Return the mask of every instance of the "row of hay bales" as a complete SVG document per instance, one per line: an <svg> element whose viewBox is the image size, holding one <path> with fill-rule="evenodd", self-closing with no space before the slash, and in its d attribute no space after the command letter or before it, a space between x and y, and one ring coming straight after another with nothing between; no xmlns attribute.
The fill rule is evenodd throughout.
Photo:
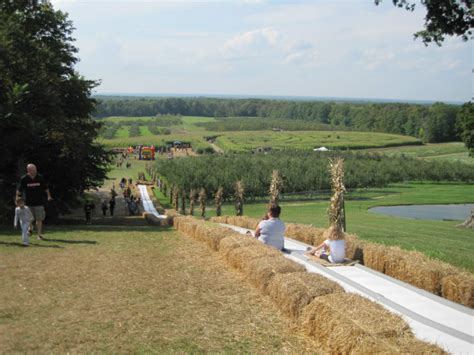
<svg viewBox="0 0 474 355"><path fill-rule="evenodd" d="M282 253L261 243L256 239L245 236L214 223L195 219L191 217L175 217L173 222L176 229L187 235L205 243L213 250L219 253L228 264L243 274L247 280L264 294L269 296L282 312L292 319L308 335L314 337L332 353L374 353L378 352L431 353L444 354L445 352L437 346L420 341L415 338L404 320L375 303L358 295L347 293L336 283L316 274L306 272L304 267L284 257Z"/></svg>
<svg viewBox="0 0 474 355"><path fill-rule="evenodd" d="M370 268L450 300L474 308L474 275L446 263L431 259L419 252L403 250L397 247L392 247L360 240L356 235L346 234L347 257L359 261ZM310 245L318 245L326 239L325 230L307 225L289 223L286 228L286 236ZM251 229L255 229L259 220L250 217L225 216L212 218L213 222L226 223Z"/></svg>

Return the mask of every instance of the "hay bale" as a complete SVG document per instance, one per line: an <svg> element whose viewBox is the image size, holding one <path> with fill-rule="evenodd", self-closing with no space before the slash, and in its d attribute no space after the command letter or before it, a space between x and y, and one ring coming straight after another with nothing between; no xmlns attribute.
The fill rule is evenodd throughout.
<svg viewBox="0 0 474 355"><path fill-rule="evenodd" d="M419 252L413 251L406 251L396 247L385 247L385 274L393 277L425 290L433 293L437 295L441 295L441 281L443 277L453 274L457 274L458 270L449 264L430 259L426 256Z"/></svg>
<svg viewBox="0 0 474 355"><path fill-rule="evenodd" d="M211 221L215 223L223 223L227 224L228 218L230 216L218 216L216 217L211 217L210 220Z"/></svg>
<svg viewBox="0 0 474 355"><path fill-rule="evenodd" d="M442 296L447 299L464 305L471 308L474 308L474 275L469 273L461 272L454 275L445 276L441 281L442 287Z"/></svg>
<svg viewBox="0 0 474 355"><path fill-rule="evenodd" d="M197 226L195 232L195 238L206 243L212 250L216 251L219 249L220 241L228 236L236 233L224 227L211 223L203 223Z"/></svg>
<svg viewBox="0 0 474 355"><path fill-rule="evenodd" d="M305 271L304 267L286 258L281 254L275 258L275 256L258 258L250 261L243 266L243 271L247 278L254 286L258 287L265 292L269 283L274 276L278 274L282 274Z"/></svg>
<svg viewBox="0 0 474 355"><path fill-rule="evenodd" d="M315 337L333 352L342 353L348 353L359 347L361 342L374 337L376 343L378 339L395 338L405 336L411 336L411 332L406 322L400 317L390 312L374 302L355 294L347 293L336 293L315 298L308 306L303 309L301 317L303 330L308 334Z"/></svg>
<svg viewBox="0 0 474 355"><path fill-rule="evenodd" d="M367 243L364 247L363 251L364 265L374 270L384 273L385 271L386 257L385 253L386 247L382 245L373 243Z"/></svg>
<svg viewBox="0 0 474 355"><path fill-rule="evenodd" d="M310 225L301 224L297 224L289 223L286 227L285 235L291 238L302 242L311 245L315 246L320 244L326 239L323 237L324 229L317 228Z"/></svg>
<svg viewBox="0 0 474 355"><path fill-rule="evenodd" d="M169 226L171 222L173 221L168 218L159 218L157 217L153 214L148 212L144 212L143 215L144 218L147 224L155 226Z"/></svg>
<svg viewBox="0 0 474 355"><path fill-rule="evenodd" d="M245 216L227 216L226 221L227 219L227 223L233 225L238 226L240 227L254 230L257 226L260 221L260 220L253 218Z"/></svg>
<svg viewBox="0 0 474 355"><path fill-rule="evenodd" d="M400 354L398 353L407 354L447 354L444 350L437 346L417 339L411 336L402 336L404 337L396 338L384 339L373 337L364 337L357 339L356 344L352 347L351 354Z"/></svg>
<svg viewBox="0 0 474 355"><path fill-rule="evenodd" d="M281 252L273 248L267 246L261 243L256 244L252 244L251 246L246 246L235 248L229 251L226 255L226 259L229 264L233 267L242 270L246 264L255 259L263 257L279 257L281 254Z"/></svg>
<svg viewBox="0 0 474 355"><path fill-rule="evenodd" d="M363 265L364 261L364 250L367 244L359 239L356 235L348 234L345 235L346 247L346 257L352 260L356 260L360 261Z"/></svg>
<svg viewBox="0 0 474 355"><path fill-rule="evenodd" d="M333 293L341 293L345 290L336 283L318 274L305 272L297 272L286 274L279 274L274 276L267 288L268 293L272 299L278 306L281 311L292 318L297 319L301 314L302 309L310 303L314 298Z"/></svg>
<svg viewBox="0 0 474 355"><path fill-rule="evenodd" d="M415 354L449 354L437 345L422 341L411 336L401 337L396 339L392 339L389 341L399 349L396 353Z"/></svg>
<svg viewBox="0 0 474 355"><path fill-rule="evenodd" d="M232 249L243 247L261 244L257 239L247 236L235 233L227 237L223 238L220 242L219 248L219 252L225 257L227 257L227 255Z"/></svg>

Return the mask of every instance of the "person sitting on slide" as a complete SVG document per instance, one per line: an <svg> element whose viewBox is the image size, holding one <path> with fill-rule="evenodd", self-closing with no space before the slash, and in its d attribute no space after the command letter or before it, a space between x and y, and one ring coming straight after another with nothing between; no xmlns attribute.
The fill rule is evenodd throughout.
<svg viewBox="0 0 474 355"><path fill-rule="evenodd" d="M329 233L329 237L322 243L316 247L313 248L305 254L319 256L319 258L327 261L331 263L343 263L345 258L345 246L344 233L336 233L332 232L334 233Z"/></svg>
<svg viewBox="0 0 474 355"><path fill-rule="evenodd" d="M273 247L279 250L283 250L284 246L284 239L285 225L279 218L281 211L281 207L275 204L271 204L269 208L266 217L259 223L255 232L255 236L263 243Z"/></svg>

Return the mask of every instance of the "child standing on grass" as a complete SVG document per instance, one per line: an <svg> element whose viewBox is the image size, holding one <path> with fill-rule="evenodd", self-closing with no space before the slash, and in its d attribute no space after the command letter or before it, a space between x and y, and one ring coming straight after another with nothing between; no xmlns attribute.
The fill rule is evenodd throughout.
<svg viewBox="0 0 474 355"><path fill-rule="evenodd" d="M29 246L28 230L30 225L34 218L32 213L30 209L26 206L24 200L21 198L17 198L17 206L15 210L14 225L15 229L17 226L19 221L22 232L22 246Z"/></svg>

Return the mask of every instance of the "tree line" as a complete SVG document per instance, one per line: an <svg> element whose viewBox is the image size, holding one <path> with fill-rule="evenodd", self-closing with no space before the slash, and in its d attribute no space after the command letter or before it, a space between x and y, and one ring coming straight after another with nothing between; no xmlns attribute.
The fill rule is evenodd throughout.
<svg viewBox="0 0 474 355"><path fill-rule="evenodd" d="M34 163L49 183L53 198L60 206L73 200L86 189L99 186L106 177L110 156L95 140L101 125L91 118L95 102L91 97L91 91L99 82L84 79L73 67L78 60L75 56L77 50L72 43L73 25L65 13L55 10L49 2L41 2L33 0L17 0L15 1L0 1L0 148L2 155L0 162L0 220L9 219L14 207L14 193L19 177L26 173L26 163Z"/></svg>
<svg viewBox="0 0 474 355"><path fill-rule="evenodd" d="M340 129L348 128L353 130L370 131L407 135L420 138L427 142L442 142L459 140L462 127L458 122L458 115L462 110L461 106L442 103L438 102L430 105L399 103L381 103L301 101L254 99L185 98L147 98L107 97L98 97L98 103L96 113L96 117L117 116L147 116L159 114L183 115L217 117L255 117L288 120L295 120L330 125Z"/></svg>
<svg viewBox="0 0 474 355"><path fill-rule="evenodd" d="M278 170L282 176L283 184L282 193L289 193L330 190L330 179L328 171L329 159L336 156L345 158L345 185L348 189L374 187L382 187L392 183L407 181L447 181L470 182L474 179L474 166L443 161L426 161L404 156L398 157L390 157L374 153L355 153L351 152L335 154L319 153L291 152L287 151L269 154L228 154L216 156L206 156L189 158L185 157L171 160L158 160L155 164L155 170L167 186L176 186L185 191L204 188L210 199L219 187L223 187L223 197L226 201L232 198L236 181L241 181L245 187L245 194L247 199L255 199L268 195L272 170Z"/></svg>

